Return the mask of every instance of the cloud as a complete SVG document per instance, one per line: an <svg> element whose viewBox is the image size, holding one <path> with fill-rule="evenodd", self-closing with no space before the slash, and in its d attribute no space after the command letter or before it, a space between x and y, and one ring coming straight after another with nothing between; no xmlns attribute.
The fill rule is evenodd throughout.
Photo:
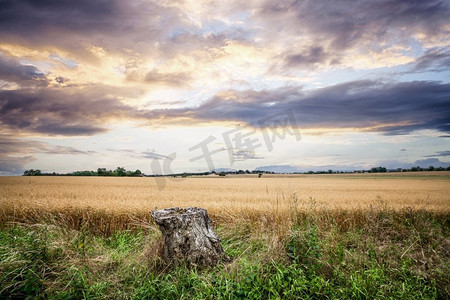
<svg viewBox="0 0 450 300"><path fill-rule="evenodd" d="M231 40L259 50L263 49L273 55L267 65L280 63L279 67L308 68L323 64L336 64L349 54L343 50L353 49L352 54L368 54L369 50L384 55L387 47L403 52L411 43L410 39L422 40L445 36L448 31L450 6L448 1L367 0L352 1L351 6L347 0L333 1L333 5L327 2L308 0L278 0L249 2L235 1L219 2L161 1L139 0L131 2L116 0L109 1L31 0L16 1L6 0L0 2L0 33L3 43L18 44L39 50L46 49L52 56L55 48L64 49L67 58L78 60L96 60L105 53L91 50L97 46L110 54L120 54L120 59L131 61L143 59L144 70L142 80L150 69L163 65L167 61L178 61L182 64L193 61L208 60L216 62L227 55L238 59L239 55L226 53ZM184 74L180 71L167 78L169 71L150 72L147 77L149 82L161 82L172 85L181 80L176 77Z"/></svg>
<svg viewBox="0 0 450 300"><path fill-rule="evenodd" d="M48 81L46 77L37 67L30 65L24 65L20 63L16 60L11 58L6 57L1 51L0 54L0 79L8 82L12 82L16 83L21 86L48 86Z"/></svg>
<svg viewBox="0 0 450 300"><path fill-rule="evenodd" d="M449 22L448 18L450 7L448 1L432 0L428 1L412 0L363 0L350 2L345 0L333 1L332 5L325 1L303 0L273 0L262 3L255 16L272 23L271 31L283 33L280 28L290 31L297 35L303 33L314 36L315 41L324 41L328 43L335 49L342 49L354 46L359 42L372 43L405 37L420 32L429 36L438 35Z"/></svg>
<svg viewBox="0 0 450 300"><path fill-rule="evenodd" d="M88 155L95 154L98 152L92 151L84 151L76 149L72 147L64 146L52 146L45 143L36 141L17 138L13 136L9 135L0 135L0 155L25 154L33 154L37 153L50 154L78 155Z"/></svg>
<svg viewBox="0 0 450 300"><path fill-rule="evenodd" d="M76 2L65 0L27 0L21 1L7 0L1 2L2 20L2 26L3 30L11 32L19 32L22 34L29 32L43 31L61 28L76 31L94 31L102 29L107 29L111 25L112 18L120 16L119 1L95 1L81 0Z"/></svg>
<svg viewBox="0 0 450 300"><path fill-rule="evenodd" d="M156 160L163 159L167 159L171 160L174 159L168 156L156 153L153 151L143 151L140 157L150 159L158 159Z"/></svg>
<svg viewBox="0 0 450 300"><path fill-rule="evenodd" d="M449 84L445 73L450 67L449 21L450 2L441 0L337 0L332 3L312 0L211 1L99 0L0 0L0 131L23 136L69 137L98 135L114 129L122 121L144 126L175 126L194 125L199 127L205 124L216 126L218 122L247 125L258 128L262 119L284 122L288 113L292 113L299 128L314 129L323 133L330 129L377 131L386 134L405 134L417 130L428 129L440 131L443 137L450 136ZM36 153L78 155L88 155L96 153L60 146L51 146L10 140L12 147L21 148L16 160L17 167ZM329 86L333 83L356 78L386 78L386 74L400 78L429 78L436 81L394 82L364 80ZM122 151L136 158L168 158L153 151L143 153ZM235 160L258 159L253 153L236 149ZM14 157L11 147L3 145L6 155ZM122 129L109 135L123 134Z"/></svg>
<svg viewBox="0 0 450 300"><path fill-rule="evenodd" d="M302 171L299 167L288 165L270 165L266 166L260 166L256 168L255 167L255 171L263 171L279 173L295 173L302 172Z"/></svg>
<svg viewBox="0 0 450 300"><path fill-rule="evenodd" d="M42 147L44 148L38 149L35 151L38 152L46 154L57 154L62 155L60 154L69 155L90 155L97 154L97 152L92 150L88 151L84 151L76 149L72 147L62 146L55 146L51 147L47 146Z"/></svg>
<svg viewBox="0 0 450 300"><path fill-rule="evenodd" d="M69 88L57 89L27 89L12 91L0 91L0 118L3 127L22 132L33 132L42 134L70 136L99 134L107 131L111 120L146 120L153 124L196 124L220 121L229 122L242 122L254 127L259 127L258 122L267 117L275 117L284 122L287 111L292 113L299 128L348 128L382 132L386 134L405 134L415 130L432 129L446 133L450 132L450 105L448 101L450 97L450 84L423 81L396 83L385 83L374 81L354 81L325 88L307 91L294 87L284 87L272 90L256 91L252 90L236 91L232 90L220 93L196 107L158 109L150 110L139 109L123 103L119 99L119 95L113 96L108 95L108 88L101 85L83 89L73 90Z"/></svg>
<svg viewBox="0 0 450 300"><path fill-rule="evenodd" d="M413 165L416 166L418 166L422 168L426 168L430 166L447 168L448 167L450 166L450 163L446 162L443 162L436 158L428 158L430 159L419 160L415 161Z"/></svg>
<svg viewBox="0 0 450 300"><path fill-rule="evenodd" d="M182 50L182 54L191 53L195 56L197 53L197 59L203 59L199 56L221 56L221 52L217 50L227 46L227 43L231 40L242 41L246 40L238 36L235 36L237 31L228 30L228 26L224 26L224 32L217 33L205 31L203 28L197 28L193 27L189 28L178 28L171 34L161 43L160 48L164 55L173 56ZM218 49L215 51L211 51L211 49Z"/></svg>
<svg viewBox="0 0 450 300"><path fill-rule="evenodd" d="M130 156L130 157L141 158L161 160L167 159L172 160L174 159L172 157L156 153L155 150L149 150L141 152L129 149L108 149L108 151L115 152L121 152L126 154Z"/></svg>
<svg viewBox="0 0 450 300"><path fill-rule="evenodd" d="M431 49L428 49L425 53L416 60L415 65L412 71L414 72L423 71L430 71L437 72L448 71L450 68L450 47L435 47Z"/></svg>
<svg viewBox="0 0 450 300"><path fill-rule="evenodd" d="M32 161L36 160L36 158L32 156L17 157L13 157L0 155L0 175L17 175L22 174L24 170L24 166L28 163L32 162Z"/></svg>
<svg viewBox="0 0 450 300"><path fill-rule="evenodd" d="M24 64L27 60L0 55L0 79L17 83L18 90L0 90L0 115L2 127L23 132L68 136L100 134L106 132L111 120L145 120L162 123L243 122L252 126L265 116L292 110L301 128L360 128L392 134L401 134L422 129L433 129L449 133L448 103L449 85L437 82L383 83L372 81L355 81L326 88L307 91L284 82L275 83L281 88L227 91L223 83L227 80L245 80L250 85L262 82L279 71L309 69L336 64L355 53L368 56L370 51L383 54L387 48L402 53L414 42L448 35L450 5L449 1L363 0L354 1L338 0L331 5L327 2L308 0L279 0L242 3L238 1L222 4L192 6L190 2L140 1L126 2L117 0L109 1L30 0L18 1L6 0L0 2L0 35L5 44L12 44L7 54L13 56L14 44L27 45L29 50L40 53L45 48L47 61L35 64L41 67L52 63L59 66L51 76L51 82L63 86L70 82L69 88L48 87L49 79L38 67ZM141 104L140 99L123 97L119 90L131 84L151 99L158 98L148 91L150 85L179 88L183 98L217 94L198 106L173 109L138 110L129 103ZM416 70L447 70L450 66L448 45L429 49L415 61ZM86 57L102 61L91 65ZM251 74L255 65L264 67L255 69L257 74ZM76 60L81 57L87 59L81 63ZM106 82L107 87L94 82Z"/></svg>
<svg viewBox="0 0 450 300"><path fill-rule="evenodd" d="M145 77L145 82L153 84L163 84L171 86L184 86L188 84L191 79L191 77L189 73L177 72L179 73L161 73L157 71L149 71Z"/></svg>
<svg viewBox="0 0 450 300"><path fill-rule="evenodd" d="M0 135L0 174L5 175L17 175L22 174L25 169L26 164L36 160L34 155L38 153L57 155L91 155L98 153L94 151L84 151L66 146L53 146L46 143L30 140L20 138L10 135Z"/></svg>
<svg viewBox="0 0 450 300"><path fill-rule="evenodd" d="M18 130L22 132L32 132L51 135L62 135L66 136L87 135L92 135L102 133L107 131L105 121L126 116L132 117L135 110L128 106L121 103L118 99L111 96L106 96L101 93L106 90L101 86L96 86L89 89L80 89L75 91L68 89L29 89L6 91L0 91L0 118L2 126L14 130Z"/></svg>
<svg viewBox="0 0 450 300"><path fill-rule="evenodd" d="M83 0L74 2L65 0L59 1L37 1L30 0L21 1L8 0L0 2L0 32L4 38L4 41L18 41L26 44L31 43L34 45L57 44L66 43L73 35L90 35L97 32L110 32L118 29L115 20L120 20L120 9L118 9L117 1L91 1ZM65 35L67 39L60 39Z"/></svg>
<svg viewBox="0 0 450 300"><path fill-rule="evenodd" d="M55 47L65 50L78 58L95 59L95 55L89 52L89 45L104 47L110 51L126 54L131 47L135 52L144 54L157 51L163 41L169 39L172 31L189 25L182 12L167 3L156 1L149 1L141 0L130 2L115 0L108 1L104 0L80 0L76 1L66 0L27 0L21 1L5 0L0 2L0 34L4 43L13 43L36 48Z"/></svg>
<svg viewBox="0 0 450 300"><path fill-rule="evenodd" d="M273 0L260 2L252 8L254 12L248 24L257 32L253 34L267 46L274 45L281 51L283 59L278 54L269 62L274 65L270 68L271 72L287 72L286 68L291 68L295 70L309 70L320 66L341 65L357 69L372 68L405 64L411 61L416 54L412 51L412 47L432 45L438 41L448 46L448 35L450 8L450 2L438 0L423 1L419 0L359 0L355 1L339 0L333 2L309 0Z"/></svg>
<svg viewBox="0 0 450 300"><path fill-rule="evenodd" d="M201 122L220 121L243 122L251 126L258 127L258 122L265 118L273 116L286 117L286 112L292 112L299 128L357 128L391 134L405 134L415 130L432 129L444 132L450 132L450 84L423 81L396 83L385 83L374 81L355 81L306 92L298 88L288 87L273 90L255 91L251 90L241 91L231 91L217 95L196 108L169 109L144 112L148 118L153 119L163 118L167 123L172 119L184 119L188 122Z"/></svg>
<svg viewBox="0 0 450 300"><path fill-rule="evenodd" d="M331 58L329 53L326 53L322 46L316 46L308 49L300 53L286 55L285 60L285 67L309 67L327 63Z"/></svg>
<svg viewBox="0 0 450 300"><path fill-rule="evenodd" d="M450 156L450 151L438 151L434 154L433 154L425 156L426 157L434 157L438 156L443 157Z"/></svg>

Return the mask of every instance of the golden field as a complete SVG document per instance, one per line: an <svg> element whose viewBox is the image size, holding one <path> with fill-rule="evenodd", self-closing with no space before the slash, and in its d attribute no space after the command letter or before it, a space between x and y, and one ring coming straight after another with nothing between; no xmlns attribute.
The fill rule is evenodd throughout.
<svg viewBox="0 0 450 300"><path fill-rule="evenodd" d="M311 286L318 285L316 298L323 298L326 293L340 293L328 298L386 299L401 298L447 299L450 294L449 265L450 172L418 172L413 173L305 175L238 175L179 178L75 177L0 177L0 275L0 295L21 297L31 280L39 280L42 299L62 292L77 298L82 294L87 298L110 299L176 298L191 299L222 298L216 291L240 288L247 281L251 290L263 291L272 281L277 292L289 286L306 286L297 297L277 296L273 298L307 298ZM225 251L234 261L208 270L171 269L169 265L162 264L163 239L157 225L150 219L149 210L172 207L200 206L208 210ZM184 285L186 293L199 293L209 286L213 296L186 294L181 298L179 287ZM150 296L155 291L166 291L169 286L175 290L173 294ZM246 298L240 294L234 297L224 294L224 298ZM166 185L164 189L158 189L157 181ZM91 287L106 286L97 292ZM193 275L201 282L197 287ZM262 294L262 300L272 296ZM291 278L300 280L291 283Z"/></svg>
<svg viewBox="0 0 450 300"><path fill-rule="evenodd" d="M49 210L53 211L86 210L114 214L146 214L156 208L197 206L206 208L213 216L232 217L243 215L262 214L277 211L281 213L296 204L299 209L341 210L363 210L382 205L394 209L409 208L445 212L450 211L450 172L422 172L414 173L360 174L304 175L264 175L260 178L255 175L234 176L230 175L225 177L211 176L180 178L162 178L74 177L0 177L0 209L5 213L19 213L23 210ZM164 181L165 187L159 191L156 180Z"/></svg>

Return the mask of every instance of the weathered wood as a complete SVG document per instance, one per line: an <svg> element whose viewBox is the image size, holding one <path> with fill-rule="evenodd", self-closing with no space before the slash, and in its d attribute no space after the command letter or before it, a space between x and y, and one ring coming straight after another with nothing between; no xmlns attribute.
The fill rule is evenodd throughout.
<svg viewBox="0 0 450 300"><path fill-rule="evenodd" d="M159 227L162 233L164 241L163 252L163 258L166 263L176 265L184 263L189 266L212 266L221 261L229 261L228 257L224 252L219 239L212 227L212 222L205 209L201 208L190 207L183 209L176 207L152 211L151 215Z"/></svg>

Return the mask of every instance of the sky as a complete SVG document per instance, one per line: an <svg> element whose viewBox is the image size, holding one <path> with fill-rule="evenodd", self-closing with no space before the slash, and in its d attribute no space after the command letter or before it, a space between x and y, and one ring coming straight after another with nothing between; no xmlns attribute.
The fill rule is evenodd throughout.
<svg viewBox="0 0 450 300"><path fill-rule="evenodd" d="M250 170L264 168L277 171L340 170L357 170L378 167L450 166L450 0L336 0L200 1L40 0L0 0L0 175L19 175L29 168L61 173L81 170L114 169L119 166L131 170L138 169L147 174L168 174L174 172L201 172L222 168Z"/></svg>

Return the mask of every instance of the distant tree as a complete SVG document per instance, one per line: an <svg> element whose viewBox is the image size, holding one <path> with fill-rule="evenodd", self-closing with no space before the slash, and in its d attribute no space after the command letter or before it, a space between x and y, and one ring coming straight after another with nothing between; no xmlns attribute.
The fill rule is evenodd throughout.
<svg viewBox="0 0 450 300"><path fill-rule="evenodd" d="M262 177L262 173L258 173L258 178L261 178Z"/></svg>
<svg viewBox="0 0 450 300"><path fill-rule="evenodd" d="M387 172L387 169L384 167L374 167L370 169L369 172L372 173Z"/></svg>
<svg viewBox="0 0 450 300"><path fill-rule="evenodd" d="M117 167L115 171L115 172L117 175L118 176L124 176L126 175L126 171L125 168L121 167Z"/></svg>
<svg viewBox="0 0 450 300"><path fill-rule="evenodd" d="M332 169L329 169L328 172L330 174L334 173L333 172Z"/></svg>
<svg viewBox="0 0 450 300"><path fill-rule="evenodd" d="M36 170L32 169L24 171L24 176L38 176L42 175L41 170L37 169Z"/></svg>
<svg viewBox="0 0 450 300"><path fill-rule="evenodd" d="M138 169L134 172L134 176L141 176L142 174L142 172Z"/></svg>
<svg viewBox="0 0 450 300"><path fill-rule="evenodd" d="M434 166L429 166L428 170L430 171L434 171L435 170Z"/></svg>
<svg viewBox="0 0 450 300"><path fill-rule="evenodd" d="M98 168L97 171L97 175L100 176L105 176L107 175L107 171L106 168Z"/></svg>
<svg viewBox="0 0 450 300"><path fill-rule="evenodd" d="M98 175L98 173L94 171L90 171L86 170L84 171L77 171L73 172L70 174L68 175L77 176L94 176Z"/></svg>
<svg viewBox="0 0 450 300"><path fill-rule="evenodd" d="M221 172L220 171L219 176L226 176L226 173L225 172Z"/></svg>

